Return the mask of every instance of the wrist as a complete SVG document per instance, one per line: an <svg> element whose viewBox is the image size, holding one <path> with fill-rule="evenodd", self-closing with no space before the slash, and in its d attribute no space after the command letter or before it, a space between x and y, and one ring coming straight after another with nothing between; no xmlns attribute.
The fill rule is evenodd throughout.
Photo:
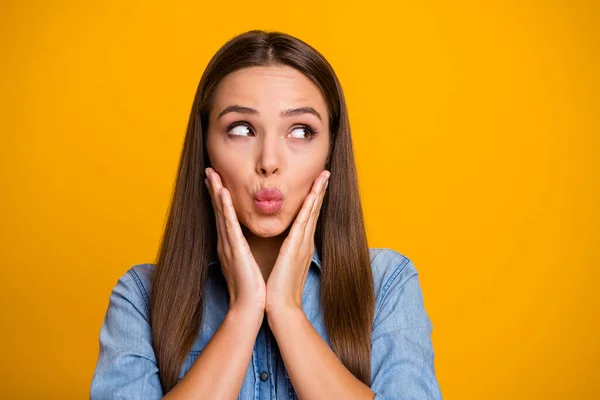
<svg viewBox="0 0 600 400"><path fill-rule="evenodd" d="M273 332L281 326L288 324L292 319L297 318L305 318L304 312L302 308L293 306L286 307L282 306L268 308L266 312L267 320L269 326Z"/></svg>
<svg viewBox="0 0 600 400"><path fill-rule="evenodd" d="M242 304L232 304L229 309L226 316L227 319L242 323L249 324L254 324L260 326L264 318L264 308Z"/></svg>

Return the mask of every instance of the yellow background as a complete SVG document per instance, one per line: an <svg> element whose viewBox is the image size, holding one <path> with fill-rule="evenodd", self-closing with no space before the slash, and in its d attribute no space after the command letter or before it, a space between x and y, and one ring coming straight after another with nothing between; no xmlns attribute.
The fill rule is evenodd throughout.
<svg viewBox="0 0 600 400"><path fill-rule="evenodd" d="M426 308L434 324L433 337L437 375L444 399L594 399L600 391L599 367L600 167L599 3L578 1L375 1L163 2L3 1L0 6L1 153L0 347L2 395L8 398L87 398L98 353L98 337L111 289L130 266L154 260L166 213L193 96L207 61L223 43L238 33L254 28L285 31L306 41L326 55L340 77L348 102L370 246L393 248L412 259L420 273Z"/></svg>

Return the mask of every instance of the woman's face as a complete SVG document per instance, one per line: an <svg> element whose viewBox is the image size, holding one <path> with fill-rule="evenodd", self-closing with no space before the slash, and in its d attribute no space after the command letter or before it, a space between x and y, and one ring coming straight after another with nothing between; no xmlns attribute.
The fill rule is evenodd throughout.
<svg viewBox="0 0 600 400"><path fill-rule="evenodd" d="M227 75L217 87L210 112L206 145L211 165L220 176L224 186L230 191L239 222L259 237L272 237L282 234L293 222L318 175L324 170L329 152L329 123L326 103L318 87L298 70L287 66L271 66L244 68ZM266 187L279 190L268 190L258 191ZM281 201L276 201L280 194Z"/></svg>

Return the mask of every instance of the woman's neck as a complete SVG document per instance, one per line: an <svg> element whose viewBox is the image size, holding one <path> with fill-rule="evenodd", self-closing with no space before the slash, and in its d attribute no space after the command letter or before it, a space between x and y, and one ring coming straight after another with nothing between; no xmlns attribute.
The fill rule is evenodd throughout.
<svg viewBox="0 0 600 400"><path fill-rule="evenodd" d="M288 234L288 230L277 236L265 238L257 236L244 226L242 224L242 231L249 245L251 251L257 263L266 282L272 270L278 256L281 247Z"/></svg>

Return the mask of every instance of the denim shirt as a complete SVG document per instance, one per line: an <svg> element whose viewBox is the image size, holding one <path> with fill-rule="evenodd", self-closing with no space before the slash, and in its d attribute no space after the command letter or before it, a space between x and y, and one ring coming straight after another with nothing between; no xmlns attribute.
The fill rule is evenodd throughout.
<svg viewBox="0 0 600 400"><path fill-rule="evenodd" d="M375 394L375 400L402 399L442 399L434 368L434 353L431 338L433 326L424 307L424 302L417 271L411 260L391 249L369 248L376 303L374 322L372 327L371 389ZM99 354L91 385L91 400L108 399L160 399L163 395L156 358L153 350L151 328L149 321L149 304L153 264L137 264L119 278L110 295L108 307L99 337ZM262 399L298 399L284 365L277 344L265 318L257 335L252 355L239 396L239 400ZM228 309L228 290L219 262L212 261L210 265L202 326L180 372L179 381L183 378L224 319ZM327 344L332 347L325 328L320 302L320 285L321 263L315 250L303 290L302 308L313 327Z"/></svg>

